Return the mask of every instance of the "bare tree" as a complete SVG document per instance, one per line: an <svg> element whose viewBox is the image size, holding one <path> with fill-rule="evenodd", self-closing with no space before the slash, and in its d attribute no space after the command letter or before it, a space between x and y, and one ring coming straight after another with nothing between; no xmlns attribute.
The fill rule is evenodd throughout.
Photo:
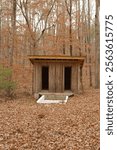
<svg viewBox="0 0 117 150"><path fill-rule="evenodd" d="M56 1L56 0L53 1L52 0L51 5L47 12L45 12L45 14L38 12L35 13L39 15L38 17L36 15L36 19L38 18L38 20L36 24L35 28L34 30L31 26L31 22L30 19L28 15L28 9L29 1L27 0L20 0L20 3L17 3L17 4L20 8L23 16L25 20L28 27L29 32L32 40L33 42L33 49L35 49L36 45L37 45L44 34L46 30L54 26L54 23L52 26L48 26L48 21L49 15L50 15ZM37 29L38 27L39 29L39 24L43 23L41 22L45 22L43 24L43 28L40 32L39 36L37 36L39 37L35 36L35 33ZM47 6L47 2L45 2L46 4Z"/></svg>
<svg viewBox="0 0 117 150"><path fill-rule="evenodd" d="M70 55L72 56L73 47L72 44L72 0L69 0L69 2L66 0L65 0L66 8L67 8L67 12L69 16L69 35L70 49Z"/></svg>

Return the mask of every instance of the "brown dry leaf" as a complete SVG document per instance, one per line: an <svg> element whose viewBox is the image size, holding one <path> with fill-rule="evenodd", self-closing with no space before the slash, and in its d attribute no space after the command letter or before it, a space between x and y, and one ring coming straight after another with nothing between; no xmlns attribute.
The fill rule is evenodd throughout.
<svg viewBox="0 0 117 150"><path fill-rule="evenodd" d="M28 96L22 98L18 98L15 100L4 101L2 98L0 101L0 150L25 150L23 149L30 150L97 150L99 147L99 134L100 130L99 125L99 95L100 94L98 90L89 90L84 92L84 94L80 95L76 95L69 100L67 104L53 104L51 105L37 104L35 100Z"/></svg>

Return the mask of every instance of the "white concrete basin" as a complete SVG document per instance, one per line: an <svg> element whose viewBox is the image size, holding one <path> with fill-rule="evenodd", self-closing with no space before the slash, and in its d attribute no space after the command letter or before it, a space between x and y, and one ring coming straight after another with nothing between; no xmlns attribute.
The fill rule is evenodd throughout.
<svg viewBox="0 0 117 150"><path fill-rule="evenodd" d="M42 95L37 101L37 103L50 104L59 104L66 103L68 100L68 96L52 95Z"/></svg>

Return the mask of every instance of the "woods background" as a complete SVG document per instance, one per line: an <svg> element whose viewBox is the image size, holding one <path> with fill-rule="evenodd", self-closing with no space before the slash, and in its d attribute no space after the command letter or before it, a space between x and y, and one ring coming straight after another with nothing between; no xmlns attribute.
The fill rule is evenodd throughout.
<svg viewBox="0 0 117 150"><path fill-rule="evenodd" d="M83 85L86 90L91 87L95 88L99 88L99 84L100 80L99 78L100 70L99 72L100 63L99 34L100 36L99 27L99 10L100 4L99 0L6 0L0 0L0 64L3 64L4 66L11 67L13 71L13 78L17 84L17 90L20 92L27 92L31 93L32 89L32 65L28 59L28 55L61 55L82 56L86 56L85 63L83 67Z"/></svg>

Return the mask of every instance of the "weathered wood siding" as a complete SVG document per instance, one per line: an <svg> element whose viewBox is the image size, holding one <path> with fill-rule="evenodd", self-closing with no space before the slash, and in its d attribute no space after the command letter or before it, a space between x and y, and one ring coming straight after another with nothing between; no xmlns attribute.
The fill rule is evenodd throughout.
<svg viewBox="0 0 117 150"><path fill-rule="evenodd" d="M81 87L80 82L80 78L78 78L78 93L80 90L80 85ZM78 77L80 77L80 66L78 64Z"/></svg>
<svg viewBox="0 0 117 150"><path fill-rule="evenodd" d="M36 93L36 65L34 63L33 73L33 77L32 82L33 87L32 90L33 88L33 93Z"/></svg>
<svg viewBox="0 0 117 150"><path fill-rule="evenodd" d="M65 67L71 67L71 91L76 94L81 90L81 81L80 77L81 75L80 70L81 72L80 67L81 66L76 63L72 63L68 62L70 63L53 62L49 62L45 63L44 62L40 63L35 63L34 66L34 81L33 85L34 93L38 93L41 92L42 88L42 67L44 66L48 66L49 68L49 92L64 92L64 71Z"/></svg>
<svg viewBox="0 0 117 150"><path fill-rule="evenodd" d="M35 63L34 68L34 92L37 93L40 91L41 91L41 66L37 63Z"/></svg>
<svg viewBox="0 0 117 150"><path fill-rule="evenodd" d="M73 92L74 93L78 93L78 77L79 79L78 72L78 65L77 64L73 64L72 67L72 71L71 84L71 89Z"/></svg>
<svg viewBox="0 0 117 150"><path fill-rule="evenodd" d="M54 63L51 63L49 66L49 91L51 92L55 92L55 85L56 77L55 73L56 69L55 67L56 67Z"/></svg>
<svg viewBox="0 0 117 150"><path fill-rule="evenodd" d="M56 78L55 82L56 86L54 87L56 87L55 91L58 92L63 92L63 67L62 63L56 63L55 65L56 69L56 73L55 74Z"/></svg>
<svg viewBox="0 0 117 150"><path fill-rule="evenodd" d="M37 82L38 86L37 84L38 88L37 87L38 91L39 93L42 89L42 69L40 65L38 63L38 84Z"/></svg>

